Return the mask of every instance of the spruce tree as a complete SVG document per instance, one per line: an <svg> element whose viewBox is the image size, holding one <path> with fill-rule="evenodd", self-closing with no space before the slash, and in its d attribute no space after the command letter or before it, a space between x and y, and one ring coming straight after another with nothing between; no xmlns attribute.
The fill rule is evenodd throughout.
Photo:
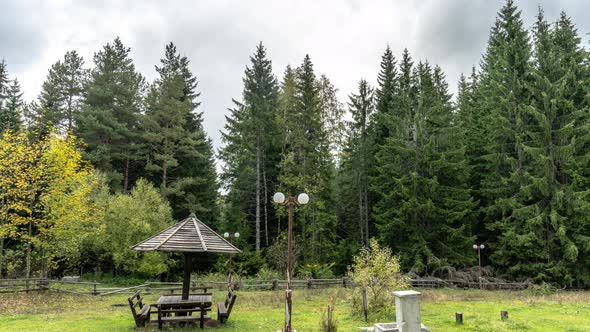
<svg viewBox="0 0 590 332"><path fill-rule="evenodd" d="M251 59L251 65L246 68L244 77L243 102L235 102L236 106L228 120L224 137L226 144L221 154L227 166L225 179L231 192L228 196L228 203L240 207L244 216L253 213L254 221L254 246L257 251L261 249L263 239L266 246L269 246L269 223L270 219L269 210L270 197L276 182L277 172L276 166L280 159L280 133L277 126L278 110L278 83L272 71L272 62L268 59L264 46L260 43ZM245 179L239 179L233 174L240 174ZM243 201L245 197L249 197L250 204ZM253 170L245 170L252 166Z"/></svg>
<svg viewBox="0 0 590 332"><path fill-rule="evenodd" d="M578 136L577 128L586 122L587 112L584 100L585 90L579 83L586 81L585 53L581 48L577 31L567 16L563 12L560 19L552 29L540 10L534 29L534 67L532 71L533 79L529 86L531 94L532 105L526 109L528 118L526 125L527 139L522 143L526 163L524 167L528 178L526 185L521 185L517 198L520 205L508 218L509 223L503 224L498 238L499 248L498 256L502 255L502 262L508 266L508 271L515 277L530 277L538 281L556 281L563 285L571 286L574 280L588 282L583 273L588 272L588 266L580 256L587 257L586 241L579 237L588 231L586 214L582 212L590 206L583 197L586 190L576 186L577 179L583 179L584 167L580 167L576 160L577 144L581 147L587 144L586 134Z"/></svg>
<svg viewBox="0 0 590 332"><path fill-rule="evenodd" d="M337 96L338 90L325 75L321 75L318 81L319 91L319 97L321 105L321 120L325 127L329 148L334 160L338 161L344 144L345 130L344 114L345 112L344 108Z"/></svg>
<svg viewBox="0 0 590 332"><path fill-rule="evenodd" d="M531 244L534 211L528 208L529 203L526 192L522 189L530 185L531 179L526 171L527 161L524 142L528 141L527 128L532 118L527 112L531 104L529 87L531 80L531 50L528 34L524 27L519 10L512 1L508 0L500 11L495 25L491 32L486 53L482 62L482 70L477 92L480 108L477 112L484 116L486 125L483 134L485 138L484 151L475 168L483 173L479 190L483 217L490 231L484 241L488 241L492 261L501 266L514 269L518 265L515 256L521 255L520 251ZM522 236L518 235L523 230L530 234Z"/></svg>
<svg viewBox="0 0 590 332"><path fill-rule="evenodd" d="M172 42L166 45L164 58L160 59L161 65L155 67L160 76L159 80L169 85L180 77L180 94L175 97L182 110L177 110L167 116L173 117L176 112L181 112L184 118L178 121L183 124L177 129L181 138L178 142L178 148L174 155L177 165L169 170L167 178L172 181L167 185L167 197L170 202L175 218L180 219L192 212L204 221L214 225L218 222L219 214L217 204L218 192L218 185L212 144L203 127L202 113L198 111L200 94L197 90L198 81L191 71L189 59L185 56L181 56ZM162 184L158 180L156 184Z"/></svg>
<svg viewBox="0 0 590 332"><path fill-rule="evenodd" d="M375 205L374 214L382 239L400 254L403 266L421 273L430 271L439 266L468 264L472 260L468 254L472 239L467 221L474 206L467 182L469 172L460 138L462 134L454 115L451 99L442 71L437 67L432 69L428 63L419 63L415 68L408 52L404 51L400 65L399 92L396 104L396 112L389 114L385 120L390 135L380 147L376 159L378 175L373 185L374 190L383 198Z"/></svg>
<svg viewBox="0 0 590 332"><path fill-rule="evenodd" d="M88 82L86 83L81 112L76 120L80 136L87 144L86 156L96 167L109 175L110 183L113 189L127 191L134 181L130 172L141 160L141 139L139 129L140 115L144 85L144 79L136 70L130 55L130 49L117 37L112 43L108 43L98 52L94 56L95 67L91 70Z"/></svg>
<svg viewBox="0 0 590 332"><path fill-rule="evenodd" d="M373 139L376 145L381 145L390 134L384 123L386 121L381 117L386 117L388 113L395 112L395 107L394 103L396 99L398 76L396 60L389 46L388 45L381 59L380 68L377 79L377 87L375 91L375 104L374 135Z"/></svg>
<svg viewBox="0 0 590 332"><path fill-rule="evenodd" d="M38 100L45 111L45 126L54 126L63 131L73 131L75 128L75 119L80 110L80 103L84 87L84 82L88 72L83 68L84 64L83 58L75 51L68 51L64 56L63 61L59 61L52 65L43 86Z"/></svg>
<svg viewBox="0 0 590 332"><path fill-rule="evenodd" d="M333 249L335 238L336 219L334 215L334 203L332 193L332 183L335 172L328 136L328 129L322 121L326 116L327 110L323 108L319 84L310 57L306 55L301 66L296 69L292 97L288 97L292 102L292 109L284 121L288 135L285 146L285 150L280 166L281 172L279 178L280 184L279 189L285 193L294 194L305 192L310 195L310 203L299 213L296 226L301 237L301 241L305 241L309 244L308 249L304 253L304 260L308 262L326 262L328 255Z"/></svg>
<svg viewBox="0 0 590 332"><path fill-rule="evenodd" d="M16 77L12 82L7 88L6 95L6 100L3 111L0 114L2 114L0 121L2 125L0 132L5 130L18 131L21 126L22 122L21 115L24 104L22 98L23 94L21 91L21 87Z"/></svg>
<svg viewBox="0 0 590 332"><path fill-rule="evenodd" d="M369 235L369 214L370 210L368 198L369 182L369 166L368 161L370 160L371 146L369 126L374 107L373 96L373 90L370 86L367 81L363 79L358 83L358 93L350 95L348 106L352 117L352 121L350 125L351 132L350 145L350 155L351 171L353 178L354 189L356 200L350 203L355 203L358 208L355 214L358 221L358 228L361 246L368 247Z"/></svg>
<svg viewBox="0 0 590 332"><path fill-rule="evenodd" d="M20 109L22 106L22 95L18 81L14 79L11 85L11 80L9 79L7 67L5 60L3 59L0 63L0 133L9 130L15 131L19 129L21 124Z"/></svg>

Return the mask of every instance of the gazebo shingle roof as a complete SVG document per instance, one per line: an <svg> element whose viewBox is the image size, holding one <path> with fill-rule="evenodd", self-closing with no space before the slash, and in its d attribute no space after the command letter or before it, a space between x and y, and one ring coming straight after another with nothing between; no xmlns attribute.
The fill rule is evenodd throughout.
<svg viewBox="0 0 590 332"><path fill-rule="evenodd" d="M197 253L201 252L224 253L240 253L241 251L198 219L192 213L188 218L168 228L148 239L135 245L132 248L139 251L158 251L181 252L193 252Z"/></svg>

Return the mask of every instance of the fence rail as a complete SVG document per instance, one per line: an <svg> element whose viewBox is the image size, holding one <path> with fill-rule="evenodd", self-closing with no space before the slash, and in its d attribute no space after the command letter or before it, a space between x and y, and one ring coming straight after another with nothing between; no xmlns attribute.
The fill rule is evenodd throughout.
<svg viewBox="0 0 590 332"><path fill-rule="evenodd" d="M41 278L24 278L22 279L0 279L0 293L40 291L51 291L82 295L103 296L116 294L131 293L141 290L147 293L172 293L182 291L182 282L165 282L147 281L140 285L125 287L99 287L102 283L67 280L56 280ZM300 279L290 281L293 289L317 289L321 288L354 287L354 283L347 277L328 279ZM410 279L412 288L480 288L480 283L476 281L429 279ZM235 290L279 290L287 288L288 281L280 279L270 280L239 280L231 283ZM530 283L514 282L494 282L482 281L482 288L489 290L522 290L528 287ZM191 291L195 291L203 288L224 290L228 283L224 281L217 281L197 279L191 281Z"/></svg>

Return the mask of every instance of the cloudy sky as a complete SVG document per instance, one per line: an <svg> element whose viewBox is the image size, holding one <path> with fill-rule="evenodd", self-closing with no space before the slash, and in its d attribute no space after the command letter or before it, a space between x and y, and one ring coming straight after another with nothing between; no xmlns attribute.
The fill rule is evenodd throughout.
<svg viewBox="0 0 590 332"><path fill-rule="evenodd" d="M92 55L103 45L118 36L130 47L137 69L151 80L155 76L154 66L163 54L164 45L170 41L175 42L179 51L192 61L192 70L198 77L206 128L217 149L221 144L219 131L223 128L224 116L232 98L240 98L243 72L257 43L261 40L267 48L276 75L281 77L286 64L297 66L306 53L310 54L317 74L326 74L339 89L342 102L354 90L360 77L375 82L381 54L388 43L397 56L407 47L415 59L425 59L442 66L454 91L460 72L469 72L472 65L477 64L485 47L489 31L504 0L422 0L418 1L374 0L319 1L315 0L281 1L271 0L227 1L89 0L85 1L55 0L51 1L3 0L1 5L0 34L0 58L4 57L11 75L19 78L27 100L35 99L49 67L69 50L76 50L85 58L87 66L92 65ZM521 9L527 26L531 26L540 4L544 8L547 18L555 20L563 9L572 17L585 41L590 28L590 1L521 0L516 2Z"/></svg>

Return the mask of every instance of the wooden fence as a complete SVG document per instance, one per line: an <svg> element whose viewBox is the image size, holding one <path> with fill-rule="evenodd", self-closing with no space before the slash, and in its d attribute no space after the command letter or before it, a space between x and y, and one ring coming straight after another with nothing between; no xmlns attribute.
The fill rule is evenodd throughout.
<svg viewBox="0 0 590 332"><path fill-rule="evenodd" d="M146 293L173 293L182 291L182 282L163 282L147 281L143 284L127 287L100 287L102 283L67 280L56 280L41 278L30 278L28 279L0 279L0 293L43 291L51 291L92 296L105 296L115 294L130 294L140 290ZM354 287L353 282L344 276L344 278L292 280L292 289L311 289L345 287ZM480 288L479 282L474 282L458 280L426 279L411 279L411 288ZM235 290L276 290L287 289L287 280L274 279L272 280L240 280L232 283ZM482 288L490 290L519 290L528 288L529 283L503 282L482 282ZM192 292L203 288L224 290L227 286L227 281L191 280L191 288Z"/></svg>

